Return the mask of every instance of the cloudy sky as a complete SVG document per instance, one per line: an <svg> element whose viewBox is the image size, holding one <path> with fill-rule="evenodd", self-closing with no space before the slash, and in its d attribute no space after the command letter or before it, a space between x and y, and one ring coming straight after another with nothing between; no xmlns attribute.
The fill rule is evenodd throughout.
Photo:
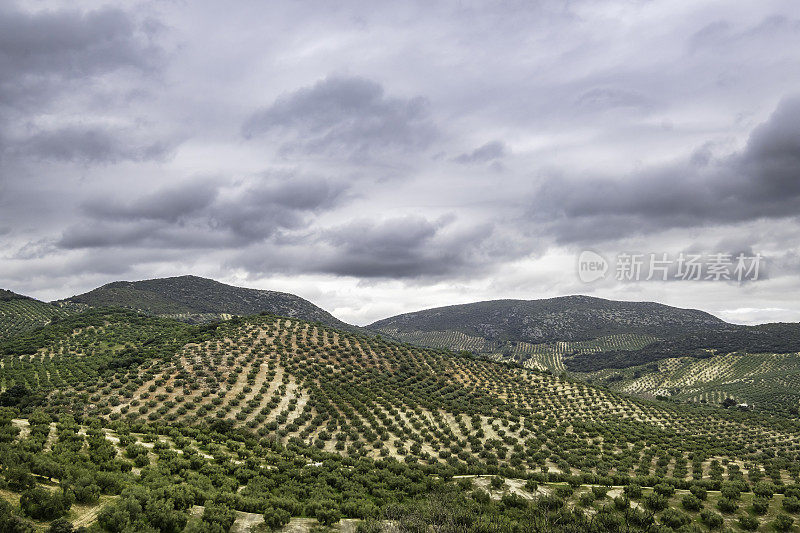
<svg viewBox="0 0 800 533"><path fill-rule="evenodd" d="M800 20L795 0L670 0L451 2L359 2L74 2L0 1L0 286L47 300L67 297L113 280L132 280L192 273L239 285L295 292L353 323L363 324L407 310L496 298L537 298L579 293L624 300L653 300L684 307L698 307L740 323L800 319ZM612 261L621 253L763 254L765 261L757 281L618 281L612 269L604 280L584 284L577 276L577 255L588 248Z"/></svg>

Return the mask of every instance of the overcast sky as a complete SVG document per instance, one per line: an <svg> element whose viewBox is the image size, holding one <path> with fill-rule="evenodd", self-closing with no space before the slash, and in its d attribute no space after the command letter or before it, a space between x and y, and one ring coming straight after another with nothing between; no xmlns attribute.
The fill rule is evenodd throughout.
<svg viewBox="0 0 800 533"><path fill-rule="evenodd" d="M357 325L420 308L498 298L536 298L580 294L700 308L737 323L800 320L800 22L796 0L673 0L450 2L167 2L12 2L0 1L0 286L46 300L63 298L114 280L133 280L192 273L239 285L296 293ZM612 274L592 284L578 280L576 259L587 248L613 260L620 252L762 254L766 260L758 281L617 281Z"/></svg>

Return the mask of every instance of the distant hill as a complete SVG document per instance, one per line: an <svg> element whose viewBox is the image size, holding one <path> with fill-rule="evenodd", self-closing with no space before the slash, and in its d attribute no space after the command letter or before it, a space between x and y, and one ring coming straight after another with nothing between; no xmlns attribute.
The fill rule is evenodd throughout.
<svg viewBox="0 0 800 533"><path fill-rule="evenodd" d="M652 302L622 302L584 296L568 296L541 300L495 300L436 308L399 315L378 321L366 327L375 331L390 332L401 337L413 332L451 331L482 338L490 342L510 342L544 343L558 341L585 341L611 335L628 334L641 334L659 337L723 329L729 324L703 311L677 308Z"/></svg>
<svg viewBox="0 0 800 533"><path fill-rule="evenodd" d="M568 296L541 300L497 300L442 307L398 315L372 323L367 328L403 341L430 347L464 350L493 355L525 364L534 360L536 367L585 372L611 367L618 368L643 364L655 360L686 355L705 357L717 352L737 351L786 353L800 350L800 324L780 324L753 326L740 326L731 324L700 310L679 308L651 302L624 302L584 296Z"/></svg>
<svg viewBox="0 0 800 533"><path fill-rule="evenodd" d="M228 318L232 315L250 315L264 312L311 321L317 321L331 326L350 329L354 327L334 318L331 314L301 297L287 293L238 287L225 284L209 279L196 276L180 276L131 282L120 281L107 284L86 293L68 298L64 302L84 304L93 307L119 307L139 310L152 315L167 316L189 322L205 322Z"/></svg>

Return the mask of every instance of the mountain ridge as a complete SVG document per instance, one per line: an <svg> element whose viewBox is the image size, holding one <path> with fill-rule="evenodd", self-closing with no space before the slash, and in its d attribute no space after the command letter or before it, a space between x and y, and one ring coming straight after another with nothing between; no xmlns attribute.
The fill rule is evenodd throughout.
<svg viewBox="0 0 800 533"><path fill-rule="evenodd" d="M332 314L302 297L286 292L240 287L193 275L178 276L134 281L117 281L106 284L87 292L57 301L85 304L94 307L120 307L140 310L158 316L169 316L191 322L206 322L227 318L233 315L251 315L265 312L278 315L320 322L337 327L351 329L355 327L336 318Z"/></svg>
<svg viewBox="0 0 800 533"><path fill-rule="evenodd" d="M695 329L710 327L724 329L731 325L705 311L670 306L654 302L632 302L611 300L581 295L574 295L544 299L531 300L513 299L491 300L432 308L398 315L379 320L368 325L366 329L379 330L396 329L400 331L439 331L454 330L469 335L478 335L499 341L521 341L535 343L554 341L576 341L592 339L606 334L633 333L654 334L663 333L663 327L677 327ZM643 312L649 313L648 317L635 315Z"/></svg>

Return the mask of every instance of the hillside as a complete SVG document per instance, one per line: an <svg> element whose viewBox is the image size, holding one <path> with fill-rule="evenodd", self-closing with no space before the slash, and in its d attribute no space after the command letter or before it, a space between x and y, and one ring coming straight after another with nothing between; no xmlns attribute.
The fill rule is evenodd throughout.
<svg viewBox="0 0 800 533"><path fill-rule="evenodd" d="M586 372L608 368L625 368L674 357L687 356L702 359L718 354L728 354L736 352L751 354L761 354L766 353L783 354L800 352L800 323L772 323L750 326L736 326L732 325L725 330L709 330L704 332L675 335L654 341L639 348L626 350L614 349L605 350L601 356L578 350L564 356L564 364L569 371Z"/></svg>
<svg viewBox="0 0 800 533"><path fill-rule="evenodd" d="M750 409L775 412L797 417L800 406L800 353L752 353L734 352L713 355L704 358L686 357L670 358L647 364L619 369L608 369L592 372L575 374L580 377L622 392L652 397L663 396L678 400L698 403L721 404L727 399L735 400L736 404L747 404Z"/></svg>
<svg viewBox="0 0 800 533"><path fill-rule="evenodd" d="M125 281L113 282L83 294L67 298L64 302L79 303L94 307L119 307L139 310L154 315L170 317L189 322L199 323L228 318L233 315L243 316L265 312L312 321L317 321L336 327L352 327L335 318L331 314L308 301L295 295L281 292L236 287L196 276L181 276L132 282Z"/></svg>
<svg viewBox="0 0 800 533"><path fill-rule="evenodd" d="M85 306L79 304L67 303L54 304L42 302L4 289L0 289L0 341L11 338L19 334L38 328L58 319L80 312Z"/></svg>
<svg viewBox="0 0 800 533"><path fill-rule="evenodd" d="M754 492L770 486L764 514L755 517L765 528L800 489L800 422L788 418L644 400L516 366L405 345L294 319L263 315L200 326L130 312L94 310L0 344L0 404L20 411L26 419L0 429L0 461L15 468L3 471L15 496L26 471L87 489L81 497L104 507L95 514L107 531L123 531L114 524L135 524L134 530L182 531L183 526L165 529L164 522L210 521L230 508L279 525L292 517L309 517L324 525L344 518L396 520L400 531L418 531L423 524L445 526L457 517L472 517L463 531L515 531L534 520L552 523L548 531L620 531L593 523L597 512L627 531L652 531L652 524L717 520L732 527L748 516ZM690 489L703 498L682 508ZM101 499L121 493L118 500Z"/></svg>
<svg viewBox="0 0 800 533"><path fill-rule="evenodd" d="M29 297L21 295L9 290L4 289L0 289L0 302L4 302L9 301L18 300L31 299Z"/></svg>

